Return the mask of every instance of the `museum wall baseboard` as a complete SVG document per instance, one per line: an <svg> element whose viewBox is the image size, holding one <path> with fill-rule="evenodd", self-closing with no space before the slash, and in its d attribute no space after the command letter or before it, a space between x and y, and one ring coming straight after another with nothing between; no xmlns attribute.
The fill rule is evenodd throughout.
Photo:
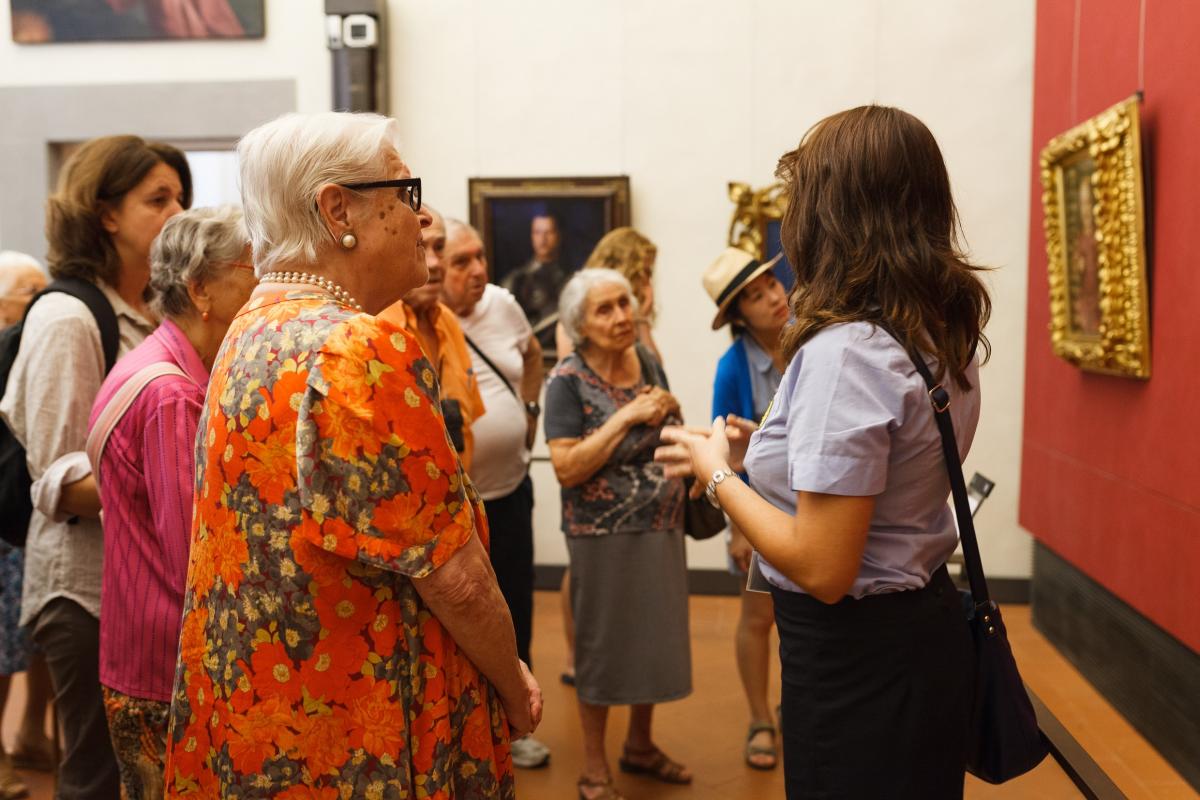
<svg viewBox="0 0 1200 800"><path fill-rule="evenodd" d="M1035 626L1162 755L1195 788L1200 791L1200 761L1195 757L1200 731L1200 656L1040 542L1035 545L1032 587L1032 618Z"/></svg>

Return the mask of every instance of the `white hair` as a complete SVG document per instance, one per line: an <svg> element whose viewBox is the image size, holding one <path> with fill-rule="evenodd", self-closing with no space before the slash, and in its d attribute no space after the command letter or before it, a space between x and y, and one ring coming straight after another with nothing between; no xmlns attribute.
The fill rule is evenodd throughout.
<svg viewBox="0 0 1200 800"><path fill-rule="evenodd" d="M637 311L637 302L630 281L618 271L607 268L584 268L576 272L562 289L559 301L559 318L577 350L581 349L586 341L582 328L585 319L587 298L593 289L603 285L620 285L628 293L635 316Z"/></svg>
<svg viewBox="0 0 1200 800"><path fill-rule="evenodd" d="M0 252L0 294L5 294L11 291L21 269L33 269L45 275L45 270L40 262L33 256L18 251L6 250Z"/></svg>
<svg viewBox="0 0 1200 800"><path fill-rule="evenodd" d="M41 264L35 257L21 252L9 250L0 251L0 272L19 267L30 267L44 272L44 270Z"/></svg>
<svg viewBox="0 0 1200 800"><path fill-rule="evenodd" d="M398 126L393 119L374 114L334 112L286 114L247 133L238 144L242 196L246 226L252 244L257 271L260 276L281 262L296 260L309 264L316 263L321 246L333 241L316 205L318 193L322 185L360 183L388 179L387 151L394 149L399 154Z"/></svg>
<svg viewBox="0 0 1200 800"><path fill-rule="evenodd" d="M459 219L443 215L446 232L447 241L454 239L457 235L464 231L469 231L482 241L482 238L477 230L471 225Z"/></svg>
<svg viewBox="0 0 1200 800"><path fill-rule="evenodd" d="M178 318L195 308L187 291L190 284L212 278L218 265L241 261L248 239L241 208L235 205L226 205L221 207L190 209L170 218L152 245L150 254L151 270L148 291L150 305L158 314Z"/></svg>

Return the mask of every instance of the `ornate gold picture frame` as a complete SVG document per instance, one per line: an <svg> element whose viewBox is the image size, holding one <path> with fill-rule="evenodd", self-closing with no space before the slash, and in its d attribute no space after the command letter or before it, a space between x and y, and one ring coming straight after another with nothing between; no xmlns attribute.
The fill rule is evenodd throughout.
<svg viewBox="0 0 1200 800"><path fill-rule="evenodd" d="M1150 332L1141 139L1139 119L1140 95L1135 95L1053 139L1042 152L1040 160L1049 279L1052 347L1055 354L1086 370L1145 379L1150 377Z"/></svg>
<svg viewBox="0 0 1200 800"><path fill-rule="evenodd" d="M734 206L728 240L730 246L741 248L754 255L757 260L764 262L781 253L780 225L786 205L783 183L776 183L757 190L745 183L730 182L728 186L728 195ZM776 264L773 270L785 288L790 289L794 282L794 274L785 257Z"/></svg>

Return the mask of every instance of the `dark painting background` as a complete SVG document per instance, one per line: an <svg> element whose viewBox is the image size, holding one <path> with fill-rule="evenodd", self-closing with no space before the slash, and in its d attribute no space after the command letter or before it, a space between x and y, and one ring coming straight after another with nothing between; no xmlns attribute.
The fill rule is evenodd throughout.
<svg viewBox="0 0 1200 800"><path fill-rule="evenodd" d="M780 229L782 223L777 220L771 220L767 222L764 242L765 258L769 260L782 252ZM771 270L789 293L795 282L795 276L791 266L785 255Z"/></svg>
<svg viewBox="0 0 1200 800"><path fill-rule="evenodd" d="M499 198L487 200L492 222L491 262L492 282L499 283L510 272L524 265L532 256L530 229L533 217L549 213L558 218L561 243L560 260L566 270L572 273L582 266L599 240L608 230L605 198Z"/></svg>

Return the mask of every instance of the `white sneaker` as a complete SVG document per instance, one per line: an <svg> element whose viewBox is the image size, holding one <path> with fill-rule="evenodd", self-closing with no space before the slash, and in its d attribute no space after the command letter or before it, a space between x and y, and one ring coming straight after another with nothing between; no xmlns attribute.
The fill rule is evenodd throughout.
<svg viewBox="0 0 1200 800"><path fill-rule="evenodd" d="M542 767L547 765L550 759L550 751L548 747L531 736L526 736L520 739L512 741L510 747L514 767L530 769Z"/></svg>

